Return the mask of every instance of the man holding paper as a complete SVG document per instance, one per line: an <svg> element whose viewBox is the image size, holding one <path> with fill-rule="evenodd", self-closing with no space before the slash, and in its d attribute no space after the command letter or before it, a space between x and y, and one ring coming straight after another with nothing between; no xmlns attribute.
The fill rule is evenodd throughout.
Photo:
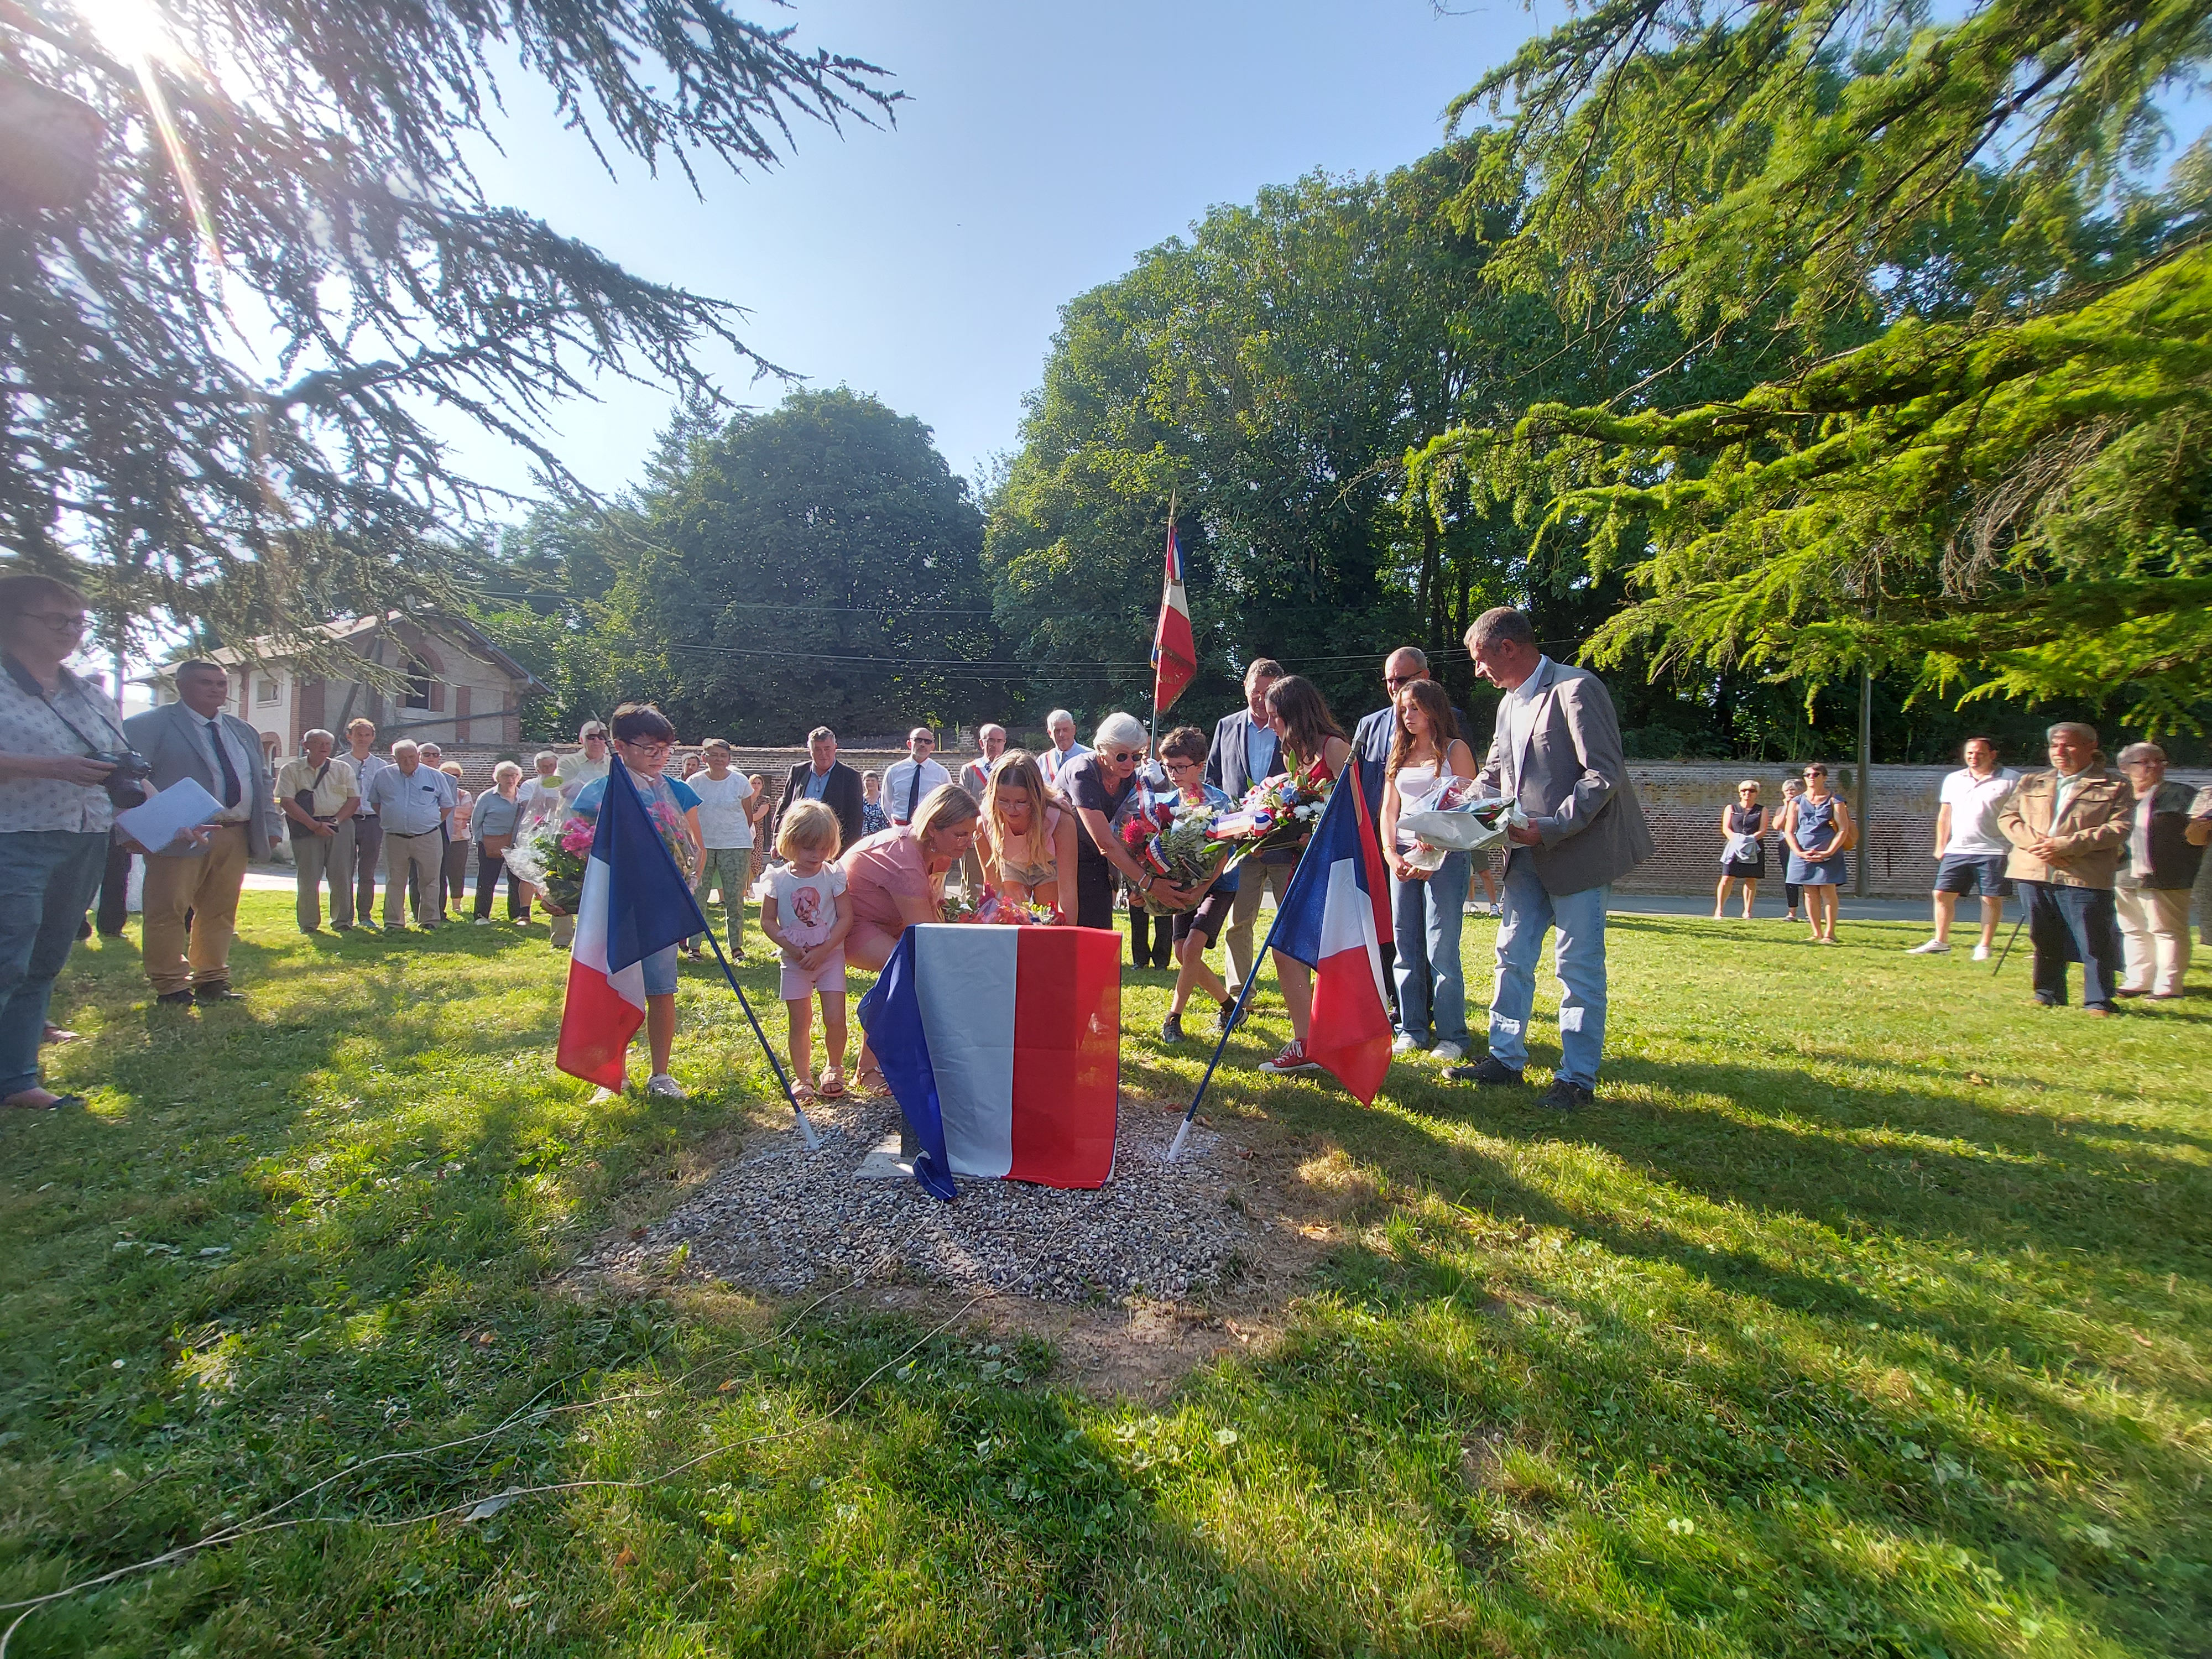
<svg viewBox="0 0 2212 1659"><path fill-rule="evenodd" d="M198 836L188 833L149 851L143 904L144 966L159 1003L179 1006L240 999L230 983L228 954L234 933L237 906L249 860L270 854L272 791L258 734L248 723L223 711L229 694L228 673L219 665L194 659L176 665L174 678L179 700L130 718L124 726L132 747L144 755L151 769L151 786L157 793L187 781L207 792L214 804Z"/></svg>

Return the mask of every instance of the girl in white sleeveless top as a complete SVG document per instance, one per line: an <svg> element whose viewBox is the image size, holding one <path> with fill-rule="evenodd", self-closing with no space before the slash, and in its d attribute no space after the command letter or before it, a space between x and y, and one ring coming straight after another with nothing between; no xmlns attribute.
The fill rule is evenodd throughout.
<svg viewBox="0 0 2212 1659"><path fill-rule="evenodd" d="M1463 1060L1468 1042L1461 945L1464 906L1471 876L1470 854L1450 852L1433 871L1418 867L1407 859L1418 842L1398 828L1401 813L1427 806L1452 779L1473 779L1476 768L1471 748L1459 737L1449 696L1438 684L1424 679L1406 684L1398 692L1396 727L1388 762L1380 825L1386 862L1391 870L1398 1016L1395 1054L1427 1048L1447 1065Z"/></svg>

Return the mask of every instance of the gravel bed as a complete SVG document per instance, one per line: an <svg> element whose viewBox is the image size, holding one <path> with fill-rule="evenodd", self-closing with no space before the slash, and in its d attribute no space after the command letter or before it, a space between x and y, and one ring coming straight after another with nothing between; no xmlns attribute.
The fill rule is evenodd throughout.
<svg viewBox="0 0 2212 1659"><path fill-rule="evenodd" d="M677 1246L689 1244L688 1266L755 1289L790 1295L822 1282L916 1280L964 1290L990 1289L1069 1303L1142 1295L1174 1301L1218 1285L1253 1255L1261 1225L1231 1201L1220 1137L1196 1126L1180 1161L1164 1163L1178 1119L1163 1111L1124 1106L1120 1117L1114 1178L1100 1191L1061 1190L1006 1181L958 1178L959 1199L949 1206L930 1197L909 1179L857 1179L863 1156L899 1133L898 1109L889 1099L851 1099L809 1109L824 1144L809 1153L795 1133L763 1135L643 1238L605 1249L580 1267L641 1267L664 1261Z"/></svg>

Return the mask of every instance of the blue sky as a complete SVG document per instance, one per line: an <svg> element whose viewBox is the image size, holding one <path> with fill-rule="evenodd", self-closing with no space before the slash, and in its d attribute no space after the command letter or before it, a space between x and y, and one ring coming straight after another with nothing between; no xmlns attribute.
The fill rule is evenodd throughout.
<svg viewBox="0 0 2212 1659"><path fill-rule="evenodd" d="M894 128L795 126L797 145L780 170L744 178L705 173L702 202L676 177L651 178L632 161L611 182L579 140L558 129L535 84L508 81L505 156L486 155L482 176L491 194L601 248L635 272L749 307L743 337L763 356L822 385L848 384L929 423L953 469L977 478L990 456L1015 446L1023 396L1037 383L1062 301L1127 270L1137 252L1185 229L1212 204L1237 202L1317 167L1341 173L1388 170L1435 146L1447 102L1560 12L1556 3L1437 6L1430 0L1130 0L1078 5L1044 0L805 0L781 15L757 1L741 15L795 22L799 44L864 57L888 69L908 98ZM555 410L556 452L594 489L629 483L668 410L667 392L617 384ZM447 425L465 465L485 481L527 492L527 458L459 421ZM765 405L782 395L772 382L753 384L726 353L708 360L732 398Z"/></svg>

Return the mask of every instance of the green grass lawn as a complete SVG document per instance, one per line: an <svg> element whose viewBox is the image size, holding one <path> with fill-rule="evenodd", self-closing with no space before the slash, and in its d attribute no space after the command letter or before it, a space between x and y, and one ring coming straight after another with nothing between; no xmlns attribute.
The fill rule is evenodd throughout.
<svg viewBox="0 0 2212 1659"><path fill-rule="evenodd" d="M1609 1062L1600 1109L1563 1119L1401 1062L1371 1112L1322 1083L1263 1081L1250 1067L1286 1036L1273 998L1211 1096L1215 1126L1346 1198L1330 1253L1281 1317L1282 1338L1190 1375L1160 1408L1096 1400L1042 1347L842 1297L783 1306L680 1277L622 1298L555 1282L595 1237L653 1217L740 1138L787 1123L726 989L687 967L676 1066L690 1101L602 1103L550 1068L563 965L542 930L453 928L434 940L302 939L283 895L248 895L235 966L250 1002L194 1012L150 1008L131 947L80 948L56 1008L86 1039L52 1055L90 1110L0 1121L0 1600L16 1603L241 1525L262 1528L40 1609L13 1633L8 1655L949 1653L2100 1655L2211 1653L2212 999L2097 1021L2027 1006L2026 970L1902 956L1919 929L1850 921L1844 950L1814 951L1783 924L1616 918ZM1124 1080L1151 1097L1188 1090L1203 1055L1155 1042L1168 976L1143 973L1125 991ZM511 1486L562 1486L468 1520L464 1507ZM1486 963L1492 923L1469 921L1469 961ZM773 1007L772 971L753 967L747 990Z"/></svg>

